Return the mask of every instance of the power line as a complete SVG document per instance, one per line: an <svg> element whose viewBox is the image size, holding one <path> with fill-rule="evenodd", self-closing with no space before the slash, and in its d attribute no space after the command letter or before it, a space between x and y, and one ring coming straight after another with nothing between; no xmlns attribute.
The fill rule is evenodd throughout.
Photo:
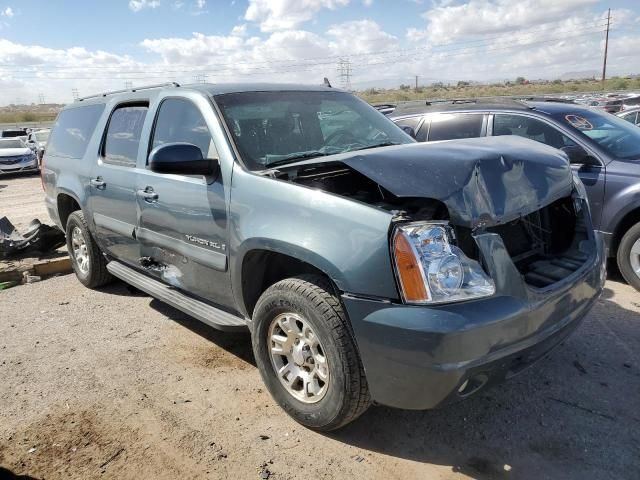
<svg viewBox="0 0 640 480"><path fill-rule="evenodd" d="M249 62L240 62L217 64L207 64L204 68L231 66L235 67L242 66L249 66L256 70L256 65L292 62L298 62L283 67L312 66L334 64L336 59L340 60L344 56L327 56L298 60L286 59ZM509 31L500 34L472 40L431 45L432 51L448 47L479 43L483 44L495 39L502 39ZM393 49L384 51L357 53L350 53L349 58L360 58L392 54L417 52L424 51L424 46L407 49ZM73 67L51 65L46 68L60 70L79 70L98 69L102 71L115 68L122 69L121 65L108 65L98 66L94 65ZM147 70L120 70L129 74L138 73L185 73L184 67L190 68L193 72L193 65L184 64L178 69L166 69L153 71ZM583 22L579 25L590 25L586 27L565 30L562 32L578 31L603 26L598 24L602 19L590 22ZM560 22L554 21L539 25L526 30L519 30L518 35L523 36L535 33L541 26ZM23 69L30 67L25 65L0 64L0 68L6 69L12 65ZM51 70L38 70L39 73L51 72ZM173 64L172 68L178 68L178 64ZM30 72L33 70L12 70ZM33 64L32 68L42 66Z"/></svg>
<svg viewBox="0 0 640 480"><path fill-rule="evenodd" d="M356 64L363 67L401 63L400 59L418 60L425 56L435 56L439 59L449 58L458 56L484 54L488 53L556 42L602 33L605 30L599 29L590 31L575 35L565 35L561 37L549 38L539 41L518 43L514 41L510 44L491 48L483 48L488 45L478 45L474 47L466 47L459 49L453 49L443 54L437 52L425 51L415 54L411 53L399 54L393 58ZM75 77L71 76L59 77L48 76L46 80L95 80L108 81L120 79L144 80L167 78L163 75L126 76L131 73L123 73L108 77L101 77L89 76ZM275 70L265 70L261 73L272 75L286 74L296 72L310 71L325 66L322 64L306 65L301 68L292 67ZM254 76L261 71L256 69L250 72L220 71L212 72L213 77L227 76L232 77L241 77ZM43 78L38 76L22 76L15 79L38 79ZM194 74L193 79L197 84L201 77ZM190 71L183 71L183 75L188 75ZM350 61L351 69L355 63ZM200 75L205 72L196 72Z"/></svg>

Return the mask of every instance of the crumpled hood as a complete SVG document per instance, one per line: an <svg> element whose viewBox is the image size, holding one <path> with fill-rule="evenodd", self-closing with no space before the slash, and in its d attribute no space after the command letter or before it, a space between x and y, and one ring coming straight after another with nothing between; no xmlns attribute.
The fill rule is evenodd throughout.
<svg viewBox="0 0 640 480"><path fill-rule="evenodd" d="M25 155L32 153L31 149L27 147L23 148L9 148L1 149L0 147L0 158L3 157L9 157Z"/></svg>
<svg viewBox="0 0 640 480"><path fill-rule="evenodd" d="M510 221L530 213L572 193L572 173L567 157L563 152L534 141L515 136L500 136L431 143L422 143L367 150L344 156L340 161L374 181L398 197L423 197L437 199L447 206L452 223L473 228L493 225Z"/></svg>

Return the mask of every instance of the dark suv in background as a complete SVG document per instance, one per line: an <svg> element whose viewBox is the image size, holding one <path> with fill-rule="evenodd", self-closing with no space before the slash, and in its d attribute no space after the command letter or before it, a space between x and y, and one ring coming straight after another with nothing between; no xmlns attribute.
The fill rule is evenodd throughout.
<svg viewBox="0 0 640 480"><path fill-rule="evenodd" d="M629 284L640 291L640 129L629 122L610 114L559 99L549 99L534 101L522 101L509 99L456 100L447 102L410 102L397 106L388 116L419 141L426 142L490 136L516 135L534 140L564 151L568 156L573 170L578 174L585 186L589 199L594 227L603 232L610 256L615 256L622 275Z"/></svg>

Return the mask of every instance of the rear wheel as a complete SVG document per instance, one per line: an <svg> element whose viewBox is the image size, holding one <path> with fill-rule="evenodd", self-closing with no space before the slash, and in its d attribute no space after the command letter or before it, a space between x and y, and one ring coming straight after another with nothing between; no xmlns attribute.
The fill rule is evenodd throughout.
<svg viewBox="0 0 640 480"><path fill-rule="evenodd" d="M252 339L255 358L263 379L272 396L282 408L298 422L310 428L325 431L334 430L354 420L368 408L371 402L364 372L352 334L340 302L328 281L318 275L303 275L298 277L282 280L266 290L259 300L254 311Z"/></svg>
<svg viewBox="0 0 640 480"><path fill-rule="evenodd" d="M627 282L636 289L640 291L640 223L630 228L621 239L617 252L617 264L622 275Z"/></svg>
<svg viewBox="0 0 640 480"><path fill-rule="evenodd" d="M112 277L108 272L106 268L106 261L90 232L87 225L82 211L75 211L69 215L66 227L66 238L68 251L71 259L72 266L77 277L80 282L87 287L92 288L97 288L111 281Z"/></svg>

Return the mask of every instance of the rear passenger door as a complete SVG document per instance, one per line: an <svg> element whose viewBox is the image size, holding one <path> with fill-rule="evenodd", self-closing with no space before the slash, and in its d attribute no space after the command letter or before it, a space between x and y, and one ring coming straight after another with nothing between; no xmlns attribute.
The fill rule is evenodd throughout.
<svg viewBox="0 0 640 480"><path fill-rule="evenodd" d="M99 242L103 250L124 262L137 266L140 255L139 245L134 233L137 221L136 204L136 163L139 155L141 134L148 110L148 102L136 102L116 105L110 115L102 140L90 181L89 203Z"/></svg>
<svg viewBox="0 0 640 480"><path fill-rule="evenodd" d="M145 166L139 173L137 188L138 222L137 237L140 241L142 256L146 257L148 273L175 287L220 305L229 306L234 305L228 273L228 220L223 177L230 178L222 165L220 174L216 178L200 175L181 175L156 173L149 170L146 161ZM167 96L159 101L147 153L160 145L177 142L194 144L201 149L203 158L219 158L211 132L217 121L211 106L203 96L190 94L189 98Z"/></svg>

